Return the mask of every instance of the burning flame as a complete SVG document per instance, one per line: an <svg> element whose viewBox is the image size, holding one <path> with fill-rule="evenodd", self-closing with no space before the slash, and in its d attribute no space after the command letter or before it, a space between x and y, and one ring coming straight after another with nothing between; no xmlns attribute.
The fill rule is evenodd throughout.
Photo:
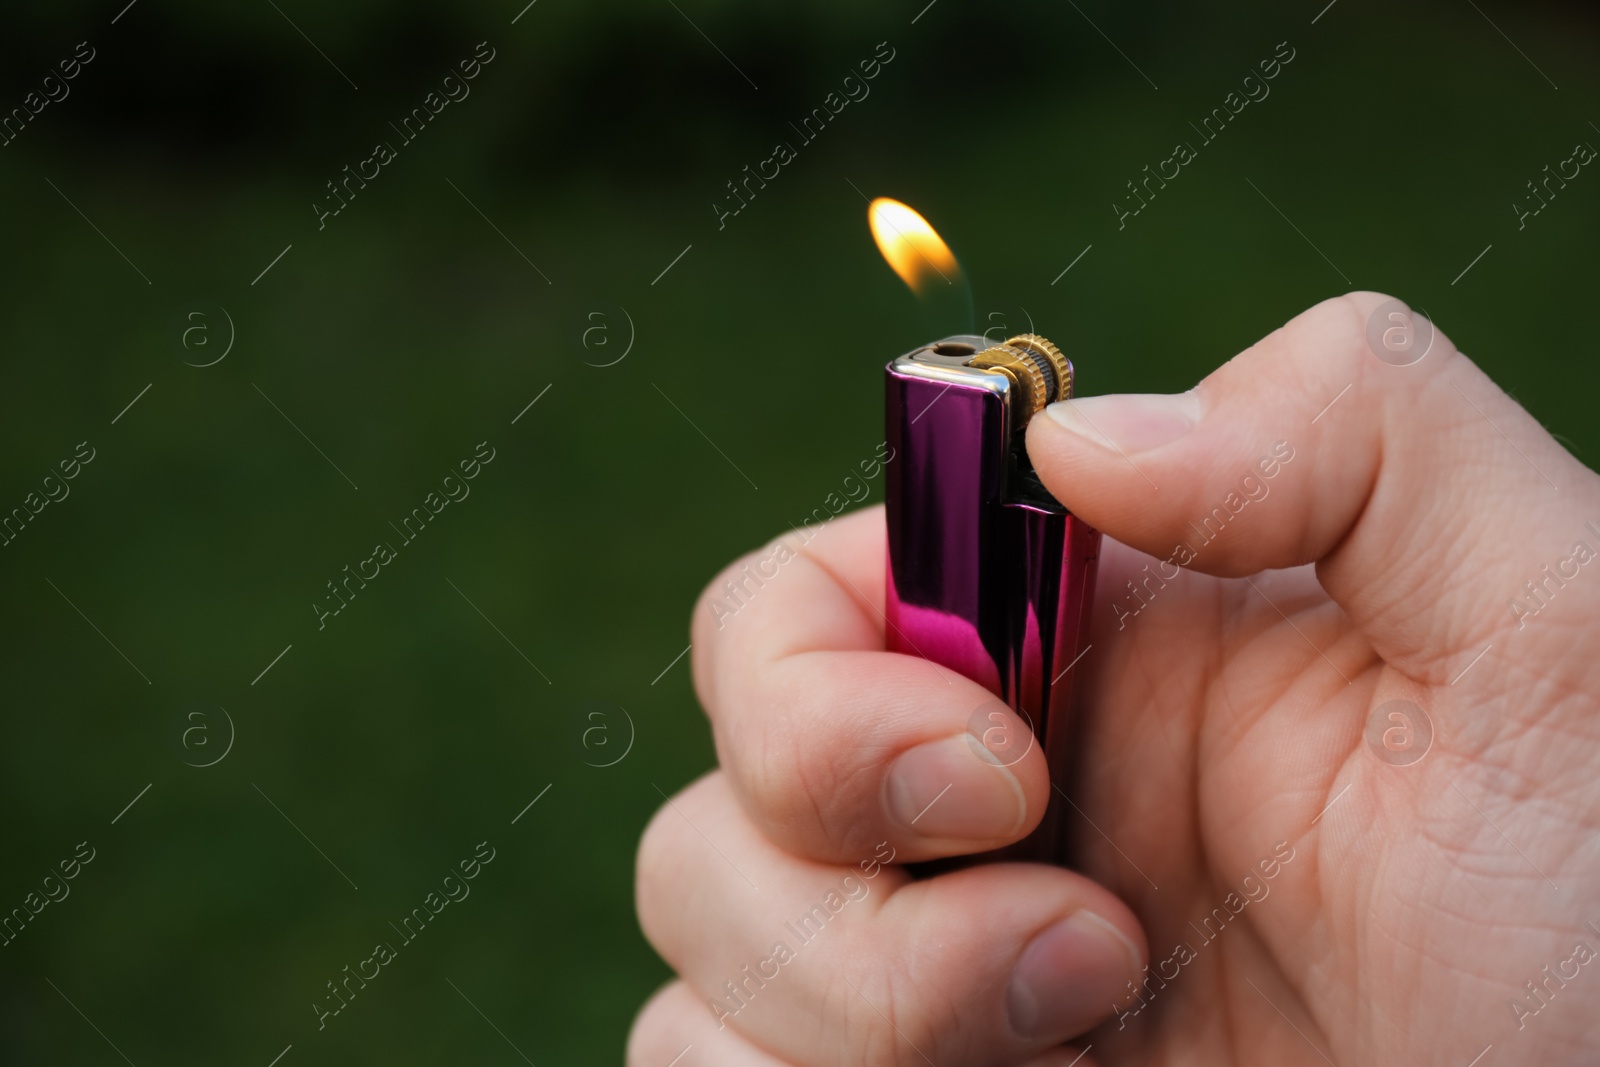
<svg viewBox="0 0 1600 1067"><path fill-rule="evenodd" d="M928 222L914 209L896 200L881 197L872 201L869 207L869 223L879 251L898 276L920 297L927 285L937 279L951 285L960 274L959 266L952 252Z"/></svg>

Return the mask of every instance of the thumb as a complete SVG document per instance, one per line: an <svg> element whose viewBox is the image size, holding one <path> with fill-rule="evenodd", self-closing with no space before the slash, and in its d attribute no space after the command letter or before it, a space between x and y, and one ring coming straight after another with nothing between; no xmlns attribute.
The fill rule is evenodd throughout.
<svg viewBox="0 0 1600 1067"><path fill-rule="evenodd" d="M1582 626L1600 586L1581 596L1529 598L1544 577L1563 584L1600 549L1600 482L1419 314L1378 293L1352 293L1309 309L1181 395L1110 395L1058 402L1029 424L1028 452L1042 480L1068 508L1108 535L1158 557L1171 580L1174 565L1228 577L1315 562L1319 581L1386 660L1419 680L1444 684L1466 659L1505 629L1521 628L1539 603Z"/></svg>

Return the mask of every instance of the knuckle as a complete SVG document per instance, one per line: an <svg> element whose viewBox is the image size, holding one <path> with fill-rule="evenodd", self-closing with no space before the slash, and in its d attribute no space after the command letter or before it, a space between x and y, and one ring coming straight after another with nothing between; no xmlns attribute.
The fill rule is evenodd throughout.
<svg viewBox="0 0 1600 1067"><path fill-rule="evenodd" d="M691 658L691 667L695 687L702 705L710 713L716 702L717 690L713 657L701 653L713 644L742 603L735 591L759 552L753 551L739 557L722 568L702 589L691 612L690 629L693 645L700 646Z"/></svg>
<svg viewBox="0 0 1600 1067"><path fill-rule="evenodd" d="M752 716L741 730L730 726L717 741L723 766L731 771L746 810L769 838L818 857L870 855L877 823L868 815L881 783L882 767L874 760L864 758L859 739L829 731L820 731L812 724L829 719L823 715L812 716L802 707L783 717Z"/></svg>
<svg viewBox="0 0 1600 1067"><path fill-rule="evenodd" d="M804 736L797 738L783 732L777 737L769 737L760 750L760 756L745 786L759 812L759 817L769 832L787 841L816 842L824 833L830 801L838 797L837 782L824 761L809 759Z"/></svg>
<svg viewBox="0 0 1600 1067"><path fill-rule="evenodd" d="M636 856L635 879L635 904L642 932L654 948L665 958L672 959L672 911L666 886L677 874L675 855L682 851L677 847L681 835L672 806L668 802L660 807L650 821L641 837Z"/></svg>
<svg viewBox="0 0 1600 1067"><path fill-rule="evenodd" d="M937 1022L941 1015L921 1002L917 984L910 980L911 976L892 964L883 970L869 975L858 974L853 983L846 983L837 995L843 1000L835 1017L842 1020L841 1044L850 1050L852 1064L894 1067L913 1067L927 1062L926 1056L939 1062L941 1050L950 1051L949 1039Z"/></svg>
<svg viewBox="0 0 1600 1067"><path fill-rule="evenodd" d="M744 810L769 838L781 842L792 840L797 826L797 809L803 810L807 803L801 798L808 792L804 761L804 749L783 721L764 715L739 715L718 723L714 731L719 763L726 771Z"/></svg>
<svg viewBox="0 0 1600 1067"><path fill-rule="evenodd" d="M1365 350L1366 323L1371 311L1389 298L1367 292L1352 292L1320 303L1307 311L1305 317L1321 342L1319 356L1324 359L1329 354L1354 363Z"/></svg>
<svg viewBox="0 0 1600 1067"><path fill-rule="evenodd" d="M1372 310L1388 299L1380 294L1357 291L1326 299L1308 308L1293 318L1286 326L1292 345L1292 353L1303 360L1325 362L1330 356L1354 358L1360 348L1364 348L1365 323Z"/></svg>
<svg viewBox="0 0 1600 1067"><path fill-rule="evenodd" d="M1340 299L1351 304L1363 318L1374 308L1400 298L1386 292L1371 290L1353 290L1344 294Z"/></svg>
<svg viewBox="0 0 1600 1067"><path fill-rule="evenodd" d="M1442 362L1440 355L1449 350L1426 315L1395 297L1376 291L1355 291L1325 300L1295 317L1282 331L1287 354L1295 369L1285 381L1296 381L1307 392L1306 403L1324 403L1323 393L1337 377L1356 384L1360 390L1376 397L1409 397ZM1435 353L1419 371L1397 376L1391 370L1420 363L1431 352Z"/></svg>
<svg viewBox="0 0 1600 1067"><path fill-rule="evenodd" d="M733 563L719 570L705 585L697 597L691 614L691 630L698 632L704 622L710 618L714 624L713 608L720 595L720 587Z"/></svg>
<svg viewBox="0 0 1600 1067"><path fill-rule="evenodd" d="M699 839L696 827L718 822L724 813L720 809L731 802L722 773L714 770L684 788L659 808L643 832L636 856L635 883L635 904L642 932L661 957L678 971L692 947L693 921L685 905L704 888L698 849L686 846Z"/></svg>
<svg viewBox="0 0 1600 1067"><path fill-rule="evenodd" d="M657 1067L673 1054L670 1048L674 1035L682 1030L679 1004L684 988L682 981L675 980L666 984L649 999L636 1015L629 1032L626 1044L625 1063L630 1067Z"/></svg>
<svg viewBox="0 0 1600 1067"><path fill-rule="evenodd" d="M760 550L753 550L739 556L719 570L703 589L697 599L694 611L694 627L709 625L714 631L721 629L726 620L730 592L739 589L741 579L760 554Z"/></svg>

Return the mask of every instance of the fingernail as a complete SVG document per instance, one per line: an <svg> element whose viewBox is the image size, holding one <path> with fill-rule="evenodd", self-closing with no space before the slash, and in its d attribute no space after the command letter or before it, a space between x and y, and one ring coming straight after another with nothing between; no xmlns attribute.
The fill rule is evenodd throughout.
<svg viewBox="0 0 1600 1067"><path fill-rule="evenodd" d="M886 803L891 816L903 826L927 839L947 838L982 841L1013 837L1022 827L1026 813L1026 800L1017 778L970 734L961 734L922 744L905 752L894 761L886 778Z"/></svg>
<svg viewBox="0 0 1600 1067"><path fill-rule="evenodd" d="M1194 428L1202 414L1199 395L1191 391L1180 394L1116 394L1073 399L1052 404L1045 410L1058 424L1104 447L1108 444L1124 452L1137 453L1147 451L1176 440Z"/></svg>
<svg viewBox="0 0 1600 1067"><path fill-rule="evenodd" d="M1037 934L1021 954L1008 988L1007 1005L1012 1028L1026 1040L1064 1040L1087 1031L1112 1012L1114 1002L1125 994L1128 982L1136 977L1143 965L1137 948L1112 924L1091 912L1081 911Z"/></svg>

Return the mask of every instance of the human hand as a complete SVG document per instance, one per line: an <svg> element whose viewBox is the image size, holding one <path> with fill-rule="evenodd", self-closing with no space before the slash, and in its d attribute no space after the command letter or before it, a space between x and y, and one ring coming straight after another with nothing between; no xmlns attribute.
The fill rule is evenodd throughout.
<svg viewBox="0 0 1600 1067"><path fill-rule="evenodd" d="M999 863L913 881L894 863L984 851L1024 836L1042 814L1050 786L1038 747L1007 768L979 758L966 721L990 696L966 680L883 650L883 526L876 509L832 523L719 630L704 600L694 619L694 672L723 766L663 807L640 845L638 905L646 935L681 976L640 1013L628 1049L634 1066L851 1063L1020 1064L1129 1064L1402 1064L1593 1063L1600 1051L1599 979L1587 967L1599 949L1600 633L1591 623L1599 596L1600 482L1440 335L1419 362L1378 358L1384 297L1356 293L1312 308L1179 397L1074 400L1029 427L1029 454L1057 498L1107 535L1078 711L1084 718L1071 811L1080 832L1072 870Z"/></svg>

